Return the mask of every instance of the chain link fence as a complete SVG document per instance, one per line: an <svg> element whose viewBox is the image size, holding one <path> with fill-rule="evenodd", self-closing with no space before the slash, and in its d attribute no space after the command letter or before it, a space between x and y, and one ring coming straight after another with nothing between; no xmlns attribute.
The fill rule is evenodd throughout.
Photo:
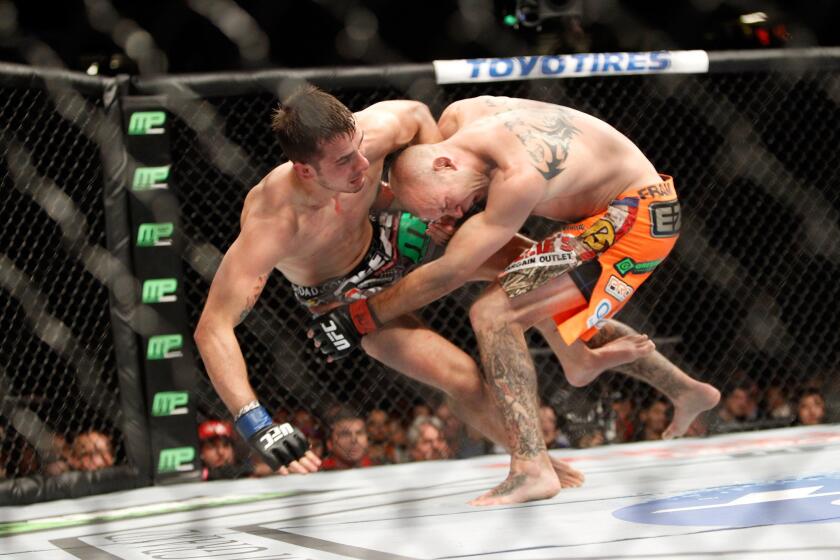
<svg viewBox="0 0 840 560"><path fill-rule="evenodd" d="M676 249L618 318L657 340L660 351L693 376L729 392L736 385L758 392L775 385L791 395L805 387L820 386L827 398L829 422L837 420L836 374L840 368L840 319L833 310L840 299L840 201L837 145L840 141L840 73L815 71L668 76L630 76L439 86L425 78L404 86L326 88L355 111L384 99L415 98L426 102L437 116L451 101L481 95L512 95L568 105L604 119L632 139L661 171L674 175L683 208L683 232ZM91 430L102 432L112 444L115 464L125 464L114 345L111 334L102 188L103 105L100 95L20 86L0 87L0 216L0 378L2 447L0 473L8 479L46 472L51 461L60 459L60 434L71 444L76 435ZM268 127L277 94L258 86L226 85L220 76L212 96L170 94L164 102L171 115L172 187L182 207L186 306L191 328L197 323L216 267L238 233L240 211L247 191L284 159ZM321 418L336 403L363 413L378 407L405 421L414 402L437 403L441 395L357 353L336 366L321 363L305 337L308 313L298 306L286 281L274 273L254 310L237 330L255 391L272 410L306 410ZM535 333L529 339L539 375L540 396L557 409L572 439L592 428L603 429L607 440L620 439L613 431L613 402L630 398L638 404L654 396L649 388L619 374L606 374L590 387L573 390L542 339ZM482 287L470 284L422 311L429 325L478 358L467 310ZM201 418L228 417L197 358L200 380L198 407ZM537 238L548 233L552 224L534 219L525 232ZM741 427L778 425L756 416Z"/></svg>
<svg viewBox="0 0 840 560"><path fill-rule="evenodd" d="M678 247L619 317L658 341L660 350L687 372L728 392L735 386L749 385L753 392L778 384L790 396L837 373L839 343L838 318L825 308L840 295L836 277L840 260L837 152L840 111L837 104L838 75L829 73L794 74L751 73L699 76L614 77L459 86L409 88L437 114L451 101L481 95L503 95L532 98L570 106L601 117L632 139L661 171L674 175L686 220ZM191 249L188 307L193 323L198 319L215 265L237 235L239 214L246 191L283 158L269 131L268 116L276 101L271 93L208 98L175 108L180 117L174 142L173 166ZM286 283L276 273L239 333L254 388L272 409L307 409L319 417L336 401L362 412L378 407L403 417L416 401L437 402L441 397L359 353L337 366L322 365L310 350L304 334L307 313L297 306ZM654 396L648 388L622 375L606 375L594 386L575 390L566 383L557 362L538 334L530 339L540 378L541 397L560 411L570 433L600 426L611 439L612 401L631 395L637 406ZM481 287L468 286L422 311L427 323L477 358L477 349L466 311ZM355 112L381 100L406 97L402 91L385 86L372 90L330 89ZM223 417L227 414L207 384L202 407L206 415ZM550 231L551 224L534 219L526 232L538 238ZM752 414L743 427L777 425ZM196 129L190 122L206 122L211 114L217 130ZM222 137L241 150L227 152L217 141Z"/></svg>
<svg viewBox="0 0 840 560"><path fill-rule="evenodd" d="M107 269L110 258L106 246L99 144L92 138L102 119L103 103L98 92L83 95L72 89L0 87L0 302L0 473L0 479L43 474L57 475L79 466L72 457L71 448L84 442L109 448L112 465L125 464L114 345L111 333Z"/></svg>

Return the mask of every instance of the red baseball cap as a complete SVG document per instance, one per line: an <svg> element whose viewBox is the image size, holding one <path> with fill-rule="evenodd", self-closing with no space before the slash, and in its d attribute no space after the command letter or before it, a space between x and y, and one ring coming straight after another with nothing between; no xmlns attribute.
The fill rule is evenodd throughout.
<svg viewBox="0 0 840 560"><path fill-rule="evenodd" d="M230 423L217 420L208 420L199 424L198 431L199 439L202 441L213 438L220 437L233 438L233 431Z"/></svg>

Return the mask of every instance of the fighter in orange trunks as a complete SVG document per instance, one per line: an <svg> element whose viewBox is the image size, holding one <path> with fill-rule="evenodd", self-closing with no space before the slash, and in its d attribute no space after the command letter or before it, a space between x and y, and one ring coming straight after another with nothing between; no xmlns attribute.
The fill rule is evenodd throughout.
<svg viewBox="0 0 840 560"><path fill-rule="evenodd" d="M534 325L541 326L572 384L585 385L610 366L650 382L673 400L676 414L666 436L682 435L696 416L719 402L719 392L709 385L694 380L653 350L651 342L611 318L673 247L679 232L679 205L671 178L661 177L650 162L630 140L600 119L565 107L520 99L481 97L452 104L440 119L439 127L446 140L437 144L410 147L394 162L390 182L400 204L422 218L461 217L476 201L486 199L486 208L468 219L453 236L443 257L418 268L372 298L335 310L314 326L330 337L321 337L322 347L338 334L343 345L406 312L429 303L463 284L475 268L507 242L532 214L571 224L536 244L509 265L473 306L469 314L479 342L484 374L505 421L511 452L511 470L506 481L471 503L478 505L513 503L550 497L561 490L539 432L536 393L536 375L523 332ZM552 320L559 325L556 337L544 325ZM596 353L596 361L583 369L578 364Z"/></svg>

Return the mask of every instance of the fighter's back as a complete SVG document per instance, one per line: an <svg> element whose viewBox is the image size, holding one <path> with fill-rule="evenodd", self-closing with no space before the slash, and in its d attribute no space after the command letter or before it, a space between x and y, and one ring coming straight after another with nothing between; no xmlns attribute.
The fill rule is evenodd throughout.
<svg viewBox="0 0 840 560"><path fill-rule="evenodd" d="M546 190L534 210L535 214L563 221L575 220L604 210L611 200L628 188L653 184L660 180L655 168L639 149L626 137L610 125L593 116L564 106L522 99L485 96L455 103L443 113L440 124L450 136L450 141L489 153L503 173L529 173L533 178L532 185Z"/></svg>

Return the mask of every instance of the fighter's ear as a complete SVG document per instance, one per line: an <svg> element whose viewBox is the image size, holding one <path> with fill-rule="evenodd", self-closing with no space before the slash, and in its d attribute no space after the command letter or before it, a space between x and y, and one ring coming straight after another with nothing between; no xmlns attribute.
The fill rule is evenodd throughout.
<svg viewBox="0 0 840 560"><path fill-rule="evenodd" d="M439 171L445 169L458 169L454 163L449 157L445 156L437 156L433 161L433 167L434 171Z"/></svg>
<svg viewBox="0 0 840 560"><path fill-rule="evenodd" d="M293 162L293 168L296 173L298 177L304 180L310 180L316 177L317 172L313 166L309 164L300 162Z"/></svg>

